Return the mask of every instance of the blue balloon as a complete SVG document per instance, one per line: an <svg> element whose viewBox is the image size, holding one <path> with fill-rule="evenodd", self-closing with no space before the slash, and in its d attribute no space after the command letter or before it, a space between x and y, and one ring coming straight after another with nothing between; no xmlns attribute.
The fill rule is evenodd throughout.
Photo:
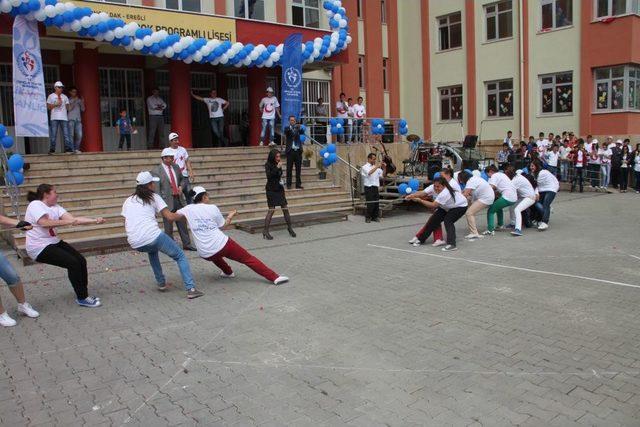
<svg viewBox="0 0 640 427"><path fill-rule="evenodd" d="M328 158L324 158L326 159L323 159L323 165L326 167L330 166L331 164L330 160Z"/></svg>
<svg viewBox="0 0 640 427"><path fill-rule="evenodd" d="M14 185L22 185L24 182L24 176L22 173L15 171L9 171L6 175L6 180L9 184Z"/></svg>
<svg viewBox="0 0 640 427"><path fill-rule="evenodd" d="M54 25L59 27L63 25L64 23L64 19L62 15L58 15L53 18L53 23ZM25 5L24 3L19 7L21 8Z"/></svg>
<svg viewBox="0 0 640 427"><path fill-rule="evenodd" d="M131 42L131 37L129 36L124 36L121 40L121 44L124 46L128 46Z"/></svg>
<svg viewBox="0 0 640 427"><path fill-rule="evenodd" d="M135 31L135 37L139 39L145 38L144 37L145 34L144 29L140 28L139 29Z"/></svg>
<svg viewBox="0 0 640 427"><path fill-rule="evenodd" d="M483 180L487 181L489 180L489 176L485 173L487 172L482 171L481 174L482 179L485 179Z"/></svg>
<svg viewBox="0 0 640 427"><path fill-rule="evenodd" d="M337 120L336 118L332 118L331 117L330 122L331 127L335 127L336 123L337 125Z"/></svg>
<svg viewBox="0 0 640 427"><path fill-rule="evenodd" d="M85 28L81 28L77 33L79 36L84 37L88 35L88 30ZM45 19L44 23L46 26L50 26L51 24L51 22L47 22L48 19L50 19L51 18L47 18L47 19Z"/></svg>
<svg viewBox="0 0 640 427"><path fill-rule="evenodd" d="M0 138L6 135L6 127L4 125L0 124Z"/></svg>
<svg viewBox="0 0 640 427"><path fill-rule="evenodd" d="M114 46L119 46L121 42L121 40L116 38L114 38L110 43Z"/></svg>
<svg viewBox="0 0 640 427"><path fill-rule="evenodd" d="M8 159L7 164L9 168L9 170L14 172L18 172L23 168L24 164L24 160L20 154L16 153L15 153Z"/></svg>
<svg viewBox="0 0 640 427"><path fill-rule="evenodd" d="M98 32L101 34L106 32L109 31L108 25L104 22L100 22L97 26Z"/></svg>
<svg viewBox="0 0 640 427"><path fill-rule="evenodd" d="M157 43L154 43L150 48L150 53L155 54L157 54L160 50L160 48Z"/></svg>
<svg viewBox="0 0 640 427"><path fill-rule="evenodd" d="M324 157L325 154L328 153L327 149L325 148L323 148L319 153L321 157Z"/></svg>
<svg viewBox="0 0 640 427"><path fill-rule="evenodd" d="M301 134L300 137L300 142L303 143L306 141L306 136L303 134Z"/></svg>
<svg viewBox="0 0 640 427"><path fill-rule="evenodd" d="M3 137L1 141L2 145L5 149L8 149L12 147L14 143L14 141L12 137L8 135L7 135Z"/></svg>
<svg viewBox="0 0 640 427"><path fill-rule="evenodd" d="M36 11L40 9L40 4L38 0L29 0L28 5L29 9L32 11Z"/></svg>
<svg viewBox="0 0 640 427"><path fill-rule="evenodd" d="M300 133L304 134L306 131L306 127L305 125L301 125L299 129L300 131Z"/></svg>
<svg viewBox="0 0 640 427"><path fill-rule="evenodd" d="M398 187L398 191L400 195L406 195L407 193L407 189L410 187L405 183L401 183Z"/></svg>
<svg viewBox="0 0 640 427"><path fill-rule="evenodd" d="M402 135L406 135L408 132L408 128L406 127L401 127L400 130L400 134Z"/></svg>
<svg viewBox="0 0 640 427"><path fill-rule="evenodd" d="M57 2L57 0L45 0L45 5L50 5L55 6Z"/></svg>
<svg viewBox="0 0 640 427"><path fill-rule="evenodd" d="M327 152L331 153L335 153L337 152L337 148L335 144L328 144L326 150L327 148Z"/></svg>
<svg viewBox="0 0 640 427"><path fill-rule="evenodd" d="M441 175L440 172L436 172L433 177L434 180L439 179Z"/></svg>
<svg viewBox="0 0 640 427"><path fill-rule="evenodd" d="M83 8L75 8L73 11L74 17L79 20L80 19L84 16L84 12ZM36 1L37 3L37 0Z"/></svg>
<svg viewBox="0 0 640 427"><path fill-rule="evenodd" d="M409 180L408 184L411 189L415 191L417 191L418 190L420 186L420 182L418 179L414 178L413 178Z"/></svg>
<svg viewBox="0 0 640 427"><path fill-rule="evenodd" d="M522 169L522 173L527 174L529 174L529 170L528 167L526 167Z"/></svg>
<svg viewBox="0 0 640 427"><path fill-rule="evenodd" d="M98 32L97 26L92 26L88 28L88 32L87 32L89 36L94 37L97 35L98 35L99 31Z"/></svg>
<svg viewBox="0 0 640 427"><path fill-rule="evenodd" d="M328 159L330 162L332 164L336 162L337 162L338 158L336 153L330 153Z"/></svg>
<svg viewBox="0 0 640 427"><path fill-rule="evenodd" d="M26 3L22 3L18 8L18 13L24 15L29 13L30 11L29 7ZM62 20L62 17L61 18Z"/></svg>
<svg viewBox="0 0 640 427"><path fill-rule="evenodd" d="M403 119L402 118L399 122L399 126L402 127L407 127L407 121Z"/></svg>

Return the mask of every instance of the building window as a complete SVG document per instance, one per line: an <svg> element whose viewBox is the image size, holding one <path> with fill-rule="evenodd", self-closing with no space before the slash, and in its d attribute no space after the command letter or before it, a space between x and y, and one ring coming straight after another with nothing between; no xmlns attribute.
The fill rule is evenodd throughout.
<svg viewBox="0 0 640 427"><path fill-rule="evenodd" d="M388 23L387 22L387 5L386 0L380 0L381 4L381 22L384 24Z"/></svg>
<svg viewBox="0 0 640 427"><path fill-rule="evenodd" d="M383 72L383 89L386 91L390 90L389 89L389 59L385 58L383 58L382 70Z"/></svg>
<svg viewBox="0 0 640 427"><path fill-rule="evenodd" d="M542 23L541 30L543 31L560 28L572 25L572 15L573 11L572 4L572 0L542 0L541 5Z"/></svg>
<svg viewBox="0 0 640 427"><path fill-rule="evenodd" d="M445 87L439 89L440 101L440 121L461 121L463 118L463 92L461 84L456 86Z"/></svg>
<svg viewBox="0 0 640 427"><path fill-rule="evenodd" d="M191 12L201 12L201 5L200 0L165 0L166 4L166 9L179 10Z"/></svg>
<svg viewBox="0 0 640 427"><path fill-rule="evenodd" d="M363 17L363 8L362 1L364 0L357 0L357 17L360 19L364 18Z"/></svg>
<svg viewBox="0 0 640 427"><path fill-rule="evenodd" d="M572 72L565 72L556 74L540 76L541 94L541 114L552 114L573 113L573 93Z"/></svg>
<svg viewBox="0 0 640 427"><path fill-rule="evenodd" d="M365 61L364 56L360 55L358 59L358 69L359 85L360 89L364 89L365 87Z"/></svg>
<svg viewBox="0 0 640 427"><path fill-rule="evenodd" d="M191 79L190 86L193 91L201 96L208 97L211 90L217 88L216 74L209 72L191 72L190 75ZM209 128L210 124L209 115L209 110L207 105L192 98L192 129L198 129Z"/></svg>
<svg viewBox="0 0 640 427"><path fill-rule="evenodd" d="M15 126L14 116L13 93L13 86L12 63L2 63L0 66L0 122L6 126ZM54 91L53 85L59 78L59 70L57 66L53 65L44 65L43 70L45 89L45 97Z"/></svg>
<svg viewBox="0 0 640 427"><path fill-rule="evenodd" d="M248 19L259 20L264 20L264 0L234 0L235 10L235 17Z"/></svg>
<svg viewBox="0 0 640 427"><path fill-rule="evenodd" d="M292 21L293 25L303 26L313 28L319 28L319 0L292 0Z"/></svg>
<svg viewBox="0 0 640 427"><path fill-rule="evenodd" d="M316 107L318 104L318 99L323 98L323 105L327 106L328 110L330 111L331 100L330 97L330 81L320 80L303 79L302 83L303 85L303 116L309 118L316 116Z"/></svg>
<svg viewBox="0 0 640 427"><path fill-rule="evenodd" d="M512 78L507 80L495 81L486 83L487 101L487 117L513 117L513 82Z"/></svg>
<svg viewBox="0 0 640 427"><path fill-rule="evenodd" d="M171 103L169 102L170 98L170 79L168 70L156 70L155 77L155 85L158 89L160 93L160 97L166 102L167 106L164 112L164 118L165 124L171 124Z"/></svg>
<svg viewBox="0 0 640 427"><path fill-rule="evenodd" d="M640 0L595 0L595 14L597 18L601 18L611 16L616 16L628 14L640 14Z"/></svg>
<svg viewBox="0 0 640 427"><path fill-rule="evenodd" d="M249 131L249 103L247 77L245 74L226 74L226 98L230 104L225 113L225 121L229 126L229 135L232 145L244 145L248 139Z"/></svg>
<svg viewBox="0 0 640 427"><path fill-rule="evenodd" d="M439 36L439 51L445 51L451 49L462 47L462 35L461 12L457 12L452 14L438 18Z"/></svg>
<svg viewBox="0 0 640 427"><path fill-rule="evenodd" d="M511 38L513 34L513 20L512 1L509 0L485 6L486 26L486 40L491 41L508 38Z"/></svg>
<svg viewBox="0 0 640 427"><path fill-rule="evenodd" d="M102 127L113 127L119 116L119 112L123 109L125 109L130 118L134 121L136 126L143 126L145 121L145 103L143 91L143 79L142 70L134 69L100 68L99 73L101 116Z"/></svg>
<svg viewBox="0 0 640 427"><path fill-rule="evenodd" d="M620 66L596 69L595 72L596 97L596 111L633 110L640 110L640 67L629 65L624 66Z"/></svg>

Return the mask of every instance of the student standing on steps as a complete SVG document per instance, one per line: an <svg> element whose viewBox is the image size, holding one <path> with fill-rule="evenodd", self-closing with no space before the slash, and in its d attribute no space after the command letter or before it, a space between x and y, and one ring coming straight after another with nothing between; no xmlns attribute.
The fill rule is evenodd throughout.
<svg viewBox="0 0 640 427"><path fill-rule="evenodd" d="M212 262L222 270L220 277L225 278L232 278L236 275L224 258L244 264L263 277L274 284L279 285L288 281L287 277L279 275L270 269L256 257L252 255L232 239L225 235L222 230L230 225L233 218L237 212L233 211L224 219L218 207L211 203L205 188L197 186L192 191L194 203L183 208L176 212L177 215L186 218L193 233L196 246L200 257Z"/></svg>
<svg viewBox="0 0 640 427"><path fill-rule="evenodd" d="M5 282L18 303L17 312L31 318L37 318L40 314L27 302L26 302L23 285L17 273L6 257L0 253L0 276ZM25 221L20 221L0 215L0 224L9 226L26 231L32 229L31 224ZM0 299L0 326L10 327L16 325L16 321L7 313Z"/></svg>
<svg viewBox="0 0 640 427"><path fill-rule="evenodd" d="M195 180L195 173L194 173L189 155L186 149L180 145L179 135L173 131L169 136L169 143L171 149L175 150L174 160L174 164L178 166L182 175L182 182L181 189L186 199L187 204L192 204L192 199L190 195L190 186Z"/></svg>
<svg viewBox="0 0 640 427"><path fill-rule="evenodd" d="M185 254L171 237L161 231L157 223L156 214L160 213L166 221L173 221L184 220L184 218L171 212L162 198L154 192L155 183L160 182L159 178L152 176L150 172L139 172L136 181L135 193L124 202L121 214L125 219L125 227L128 241L131 247L137 251L147 253L156 281L158 291L166 291L169 286L165 279L159 257L159 251L170 257L177 263L183 280L188 300L200 297L204 294L196 289L193 277Z"/></svg>
<svg viewBox="0 0 640 427"><path fill-rule="evenodd" d="M68 276L76 294L76 303L81 306L94 308L102 305L99 298L88 294L88 276L86 260L76 249L59 238L56 231L56 227L71 225L78 225L103 224L106 220L99 218L75 217L67 212L64 208L57 203L58 196L54 187L48 184L40 184L35 192L29 192L27 196L29 203L25 215L25 220L34 226L26 232L26 251L30 258L37 262L64 268L68 271Z"/></svg>

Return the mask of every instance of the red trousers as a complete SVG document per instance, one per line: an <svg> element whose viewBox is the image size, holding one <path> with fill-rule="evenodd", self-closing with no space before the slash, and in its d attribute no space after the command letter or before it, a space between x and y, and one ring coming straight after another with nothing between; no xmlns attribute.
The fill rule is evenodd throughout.
<svg viewBox="0 0 640 427"><path fill-rule="evenodd" d="M436 229L433 233L434 242L437 240L444 240L443 237L442 225L440 227ZM416 237L420 236L423 232L426 227L426 224L424 225L416 235Z"/></svg>
<svg viewBox="0 0 640 427"><path fill-rule="evenodd" d="M233 239L229 238L225 246L216 254L206 259L212 262L223 271L227 275L231 274L234 271L224 259L225 258L241 263L247 266L255 272L271 282L275 281L280 276L270 269L258 259L234 241Z"/></svg>

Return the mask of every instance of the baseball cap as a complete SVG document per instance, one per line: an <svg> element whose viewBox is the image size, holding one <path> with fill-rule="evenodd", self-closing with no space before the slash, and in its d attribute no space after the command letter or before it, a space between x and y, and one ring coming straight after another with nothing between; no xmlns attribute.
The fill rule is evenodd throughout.
<svg viewBox="0 0 640 427"><path fill-rule="evenodd" d="M179 138L179 135L177 133L173 132L169 134L168 139L170 141L174 140L175 139Z"/></svg>
<svg viewBox="0 0 640 427"><path fill-rule="evenodd" d="M64 88L64 84L60 81L56 81L54 84L54 88L56 87L60 87Z"/></svg>
<svg viewBox="0 0 640 427"><path fill-rule="evenodd" d="M161 157L165 157L169 156L174 157L176 152L177 151L173 149L168 147L168 148L163 149L161 153Z"/></svg>
<svg viewBox="0 0 640 427"><path fill-rule="evenodd" d="M617 141L616 139L616 144L621 144L624 142L620 139L618 139Z"/></svg>
<svg viewBox="0 0 640 427"><path fill-rule="evenodd" d="M274 93L274 91L272 87L268 87L266 90L266 92Z"/></svg>
<svg viewBox="0 0 640 427"><path fill-rule="evenodd" d="M137 176L136 181L138 185L145 185L150 183L151 182L158 182L161 180L157 177L152 176L150 172L146 171L142 171L144 172L140 172Z"/></svg>
<svg viewBox="0 0 640 427"><path fill-rule="evenodd" d="M199 194L206 193L206 189L205 188L200 186L197 186L192 189L193 193L193 197L195 197L199 195Z"/></svg>

